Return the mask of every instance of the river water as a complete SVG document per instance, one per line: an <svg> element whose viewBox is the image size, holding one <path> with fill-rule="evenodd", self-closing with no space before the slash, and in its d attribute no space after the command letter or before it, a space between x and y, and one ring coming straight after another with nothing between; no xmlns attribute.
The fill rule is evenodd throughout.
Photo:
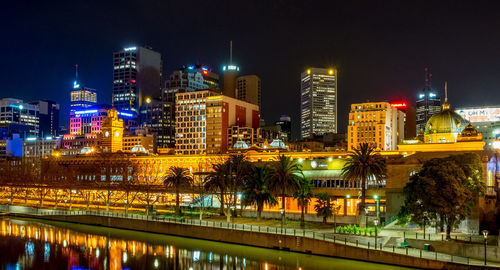
<svg viewBox="0 0 500 270"><path fill-rule="evenodd" d="M225 269L358 269L364 270L377 269L407 269L400 267L334 258L243 246L187 238L85 225L29 219L18 219L3 217L0 221L1 225L0 240L0 269L69 269L73 270L94 269Z"/></svg>

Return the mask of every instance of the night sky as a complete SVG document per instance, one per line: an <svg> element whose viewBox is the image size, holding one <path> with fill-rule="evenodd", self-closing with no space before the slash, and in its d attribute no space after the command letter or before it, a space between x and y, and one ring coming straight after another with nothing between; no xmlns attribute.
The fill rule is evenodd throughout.
<svg viewBox="0 0 500 270"><path fill-rule="evenodd" d="M294 123L294 135L298 134L299 110L300 73L308 67L337 67L339 71L339 124L341 132L345 131L350 103L389 100L403 98L413 102L419 88L423 87L424 67L430 65L433 75L433 85L439 89L448 81L450 103L455 106L500 105L500 25L499 6L492 2L466 1L415 1L413 5L402 1L347 1L336 3L332 1L168 1L66 1L59 3L55 1L10 1L3 3L0 12L1 49L3 62L0 66L0 97L14 97L29 101L39 99L52 99L62 104L61 123L68 124L69 91L74 77L74 65L78 63L81 82L86 86L98 89L98 102L111 103L112 69L112 53L128 46L147 45L162 53L166 74L183 65L199 63L210 65L217 71L229 60L229 40L233 40L233 61L240 66L240 74L256 74L262 79L263 101L263 116L267 123L275 122L281 114L290 114Z"/></svg>

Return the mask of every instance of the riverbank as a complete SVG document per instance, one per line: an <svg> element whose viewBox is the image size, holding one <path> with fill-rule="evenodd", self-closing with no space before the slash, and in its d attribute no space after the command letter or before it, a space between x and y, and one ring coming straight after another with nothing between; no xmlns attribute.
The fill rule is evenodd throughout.
<svg viewBox="0 0 500 270"><path fill-rule="evenodd" d="M50 215L27 213L9 213L10 216L19 217L38 218L55 221L67 222L139 231L173 235L228 243L296 252L364 261L410 267L430 269L486 269L486 267L477 265L466 265L453 262L448 262L429 258L410 256L395 252L391 252L386 249L380 250L361 248L330 239L317 239L314 234L313 237L299 236L294 230L294 235L289 231L282 235L279 231L271 232L265 231L259 227L240 227L229 224L209 222L198 222L190 220L191 224L174 220L163 222L145 218L141 219L133 218L128 218L112 213L108 216L102 216L95 214L86 214L62 215L53 211Z"/></svg>

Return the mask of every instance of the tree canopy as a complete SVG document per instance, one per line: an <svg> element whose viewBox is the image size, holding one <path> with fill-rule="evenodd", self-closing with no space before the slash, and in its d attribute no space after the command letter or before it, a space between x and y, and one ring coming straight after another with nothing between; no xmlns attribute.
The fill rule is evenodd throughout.
<svg viewBox="0 0 500 270"><path fill-rule="evenodd" d="M405 200L397 218L403 221L408 220L420 225L424 223L424 220L432 220L438 223L442 223L446 225L447 238L449 238L451 230L459 225L470 213L473 207L477 202L480 195L484 193L485 187L483 180L483 171L480 157L476 154L468 154L454 155L444 158L436 158L426 161L419 172L411 177L409 182L404 189Z"/></svg>

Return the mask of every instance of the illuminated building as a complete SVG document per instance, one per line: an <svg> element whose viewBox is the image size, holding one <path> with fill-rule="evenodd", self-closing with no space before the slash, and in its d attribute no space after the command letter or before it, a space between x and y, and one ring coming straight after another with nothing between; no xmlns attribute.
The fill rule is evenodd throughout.
<svg viewBox="0 0 500 270"><path fill-rule="evenodd" d="M214 73L208 68L200 65L192 66L183 67L179 69L172 72L165 84L165 88L169 89L174 88L184 88L188 91L196 90L211 89L218 89L219 83L219 78L218 74Z"/></svg>
<svg viewBox="0 0 500 270"><path fill-rule="evenodd" d="M243 147L247 146L251 146L258 143L259 141L259 129L255 129L250 127L233 126L228 128L228 134L227 143L229 148L233 147L234 148L238 148L234 146L238 146L238 145ZM241 142L245 143L245 144L244 146Z"/></svg>
<svg viewBox="0 0 500 270"><path fill-rule="evenodd" d="M161 101L152 97L151 103L146 105L147 115L146 120L144 123L147 127L151 127L156 134L156 144L159 149L175 148L175 95L178 93L192 92L197 90L212 89L218 89L219 85L219 75L213 72L208 67L198 65L183 67L172 72L165 84L165 88L162 90Z"/></svg>
<svg viewBox="0 0 500 270"><path fill-rule="evenodd" d="M249 103L225 96L213 91L207 90L194 92L180 93L176 94L176 126L175 145L177 154L196 154L207 153L212 154L225 153L228 149L227 139L228 137L228 128L234 126L258 128L259 116L259 111L258 106Z"/></svg>
<svg viewBox="0 0 500 270"><path fill-rule="evenodd" d="M281 131L280 134L280 138L284 141L291 141L291 117L287 115L281 115L279 121L275 122L275 125L280 126Z"/></svg>
<svg viewBox="0 0 500 270"><path fill-rule="evenodd" d="M149 48L140 47L129 47L113 54L113 105L120 111L128 111L133 112L138 115L140 107L143 105L147 97L156 97L160 95L161 91L162 63L161 54Z"/></svg>
<svg viewBox="0 0 500 270"><path fill-rule="evenodd" d="M123 137L123 151L126 152L141 152L141 148L142 149L147 153L154 153L154 138L152 135L148 134L134 134L136 135L132 135Z"/></svg>
<svg viewBox="0 0 500 270"><path fill-rule="evenodd" d="M237 87L236 82L238 75L239 71L239 67L235 65L231 64L230 65L224 66L223 69L223 77L224 81L223 90L223 95L235 98L236 96L236 89Z"/></svg>
<svg viewBox="0 0 500 270"><path fill-rule="evenodd" d="M54 101L48 100L41 100L37 101L29 102L30 104L38 106L39 110L39 136L41 138L50 136L54 137L59 135L58 128L59 130L59 119L60 105Z"/></svg>
<svg viewBox="0 0 500 270"><path fill-rule="evenodd" d="M253 104L258 105L261 109L261 81L259 77L255 75L244 75L246 76L241 76L236 79L236 98L247 102Z"/></svg>
<svg viewBox="0 0 500 270"><path fill-rule="evenodd" d="M88 133L84 135L72 135L68 134L64 135L59 144L56 150L63 156L72 156L82 154L82 150L86 149L101 149L100 142L98 138L98 134Z"/></svg>
<svg viewBox="0 0 500 270"><path fill-rule="evenodd" d="M73 86L70 92L70 105L71 107L70 112L74 112L76 110L80 110L97 105L97 93L95 89L89 88L82 85L81 84L78 77L78 65L75 66L76 70L75 81L73 82Z"/></svg>
<svg viewBox="0 0 500 270"><path fill-rule="evenodd" d="M352 104L350 114L349 112L348 134L348 150L351 151L362 143L368 143L375 146L378 149L387 151L396 150L398 144L404 137L404 113L393 107L387 102L374 102L370 103Z"/></svg>
<svg viewBox="0 0 500 270"><path fill-rule="evenodd" d="M112 153L124 150L123 149L123 135L124 125L123 120L118 117L118 111L113 108L107 111L107 116L102 122L101 132L100 136L102 151L105 152L110 152Z"/></svg>
<svg viewBox="0 0 500 270"><path fill-rule="evenodd" d="M493 143L499 138L500 132L500 106L477 106L479 107L458 108L454 111L460 115L473 126L475 127L478 132L482 134L486 149L493 149Z"/></svg>
<svg viewBox="0 0 500 270"><path fill-rule="evenodd" d="M416 115L415 108L412 106L407 103L409 102L403 101L393 101L389 103L392 105L390 106L397 109L401 111L405 114L404 121L404 139L413 139L417 136L416 129Z"/></svg>
<svg viewBox="0 0 500 270"><path fill-rule="evenodd" d="M5 128L8 132L7 136L11 136L13 134L19 134L23 138L31 137L35 137L39 136L39 107L36 105L25 103L21 100L12 98L4 98L0 100L0 127Z"/></svg>
<svg viewBox="0 0 500 270"><path fill-rule="evenodd" d="M78 110L71 112L70 123L70 135L84 135L89 133L96 134L100 133L103 119L106 118L108 111L112 106L100 104L96 106ZM135 115L132 113L124 111L119 111L118 116L125 120L126 127L132 127L136 125L134 118Z"/></svg>
<svg viewBox="0 0 500 270"><path fill-rule="evenodd" d="M431 81L432 75L430 72L429 68L425 68L426 75L425 80L425 85L421 92L418 93L418 97L416 103L416 132L419 134L424 132L427 121L429 120L431 116L441 111L441 100L438 93L432 88Z"/></svg>
<svg viewBox="0 0 500 270"><path fill-rule="evenodd" d="M401 151L438 152L443 151L478 151L483 150L485 144L482 139L482 135L475 130L473 126L468 124L464 118L451 110L446 97L442 107L442 111L434 115L427 121L424 133L419 139L411 140L404 140L402 144L398 145L398 149Z"/></svg>
<svg viewBox="0 0 500 270"><path fill-rule="evenodd" d="M316 135L322 135L326 133L337 133L337 117L338 95L337 89L338 79L337 69L310 68L301 74L301 138L307 138Z"/></svg>
<svg viewBox="0 0 500 270"><path fill-rule="evenodd" d="M53 151L57 148L60 139L50 136L43 138L37 138L33 137L23 140L23 152L22 157L46 157L51 155Z"/></svg>

